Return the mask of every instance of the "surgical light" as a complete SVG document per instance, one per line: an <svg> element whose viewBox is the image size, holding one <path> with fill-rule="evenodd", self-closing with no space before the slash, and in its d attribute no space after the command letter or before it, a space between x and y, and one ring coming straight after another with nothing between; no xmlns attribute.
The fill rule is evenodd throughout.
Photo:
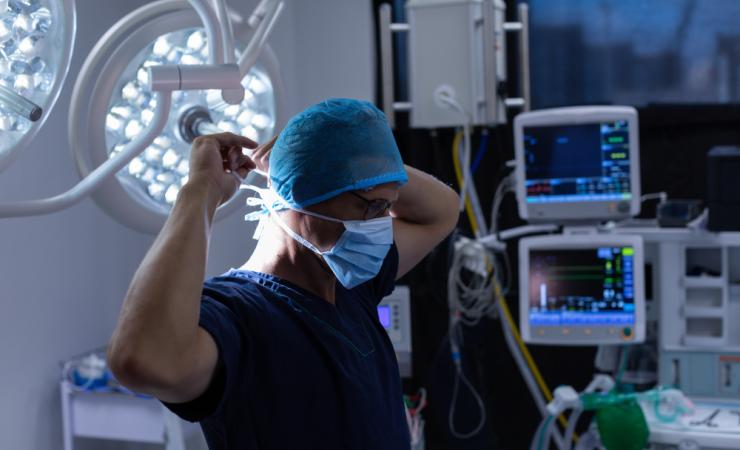
<svg viewBox="0 0 740 450"><path fill-rule="evenodd" d="M208 95L209 91L185 91L173 96L171 125L144 151L145 159L137 161L135 170L123 170L118 175L130 189L138 189L148 194L152 201L168 206L173 204L188 172L187 165L177 166L181 160L187 160L191 145L178 134L179 111L199 106L210 115L211 120L221 130L245 135L257 141L268 140L273 132L275 123L275 108L271 81L265 72L259 68L254 68L243 80L243 86L251 92L239 105L230 105L222 101L219 91L213 91L218 95ZM123 87L111 99L106 117L106 142L110 157L115 155L117 146L126 144L136 137L149 122L154 110L149 89L140 80L148 67L166 64L205 64L207 60L206 32L200 28L188 28L161 35L138 54L124 71L124 75L117 83ZM142 177L149 173L157 173L152 181ZM246 123L237 119L249 115L252 119Z"/></svg>
<svg viewBox="0 0 740 450"><path fill-rule="evenodd" d="M108 32L94 49L80 72L70 109L70 143L76 157L79 171L84 178L95 167L115 156L144 130L152 120L157 105L149 85L149 69L156 66L198 67L210 63L210 47L207 35L195 11L182 1L162 0L142 7L125 17ZM227 104L221 90L185 90L173 92L168 121L163 130L144 151L94 193L94 198L103 209L118 220L143 231L156 232L164 222L182 187L188 180L190 147L193 136L220 131L227 131L247 136L259 142L268 140L274 132L278 117L281 86L275 57L267 46L262 52L259 62L243 77L241 84L245 91L242 101ZM240 193L219 209L217 219L242 206L244 194ZM250 30L236 30L236 42L244 42L243 35Z"/></svg>
<svg viewBox="0 0 740 450"><path fill-rule="evenodd" d="M36 134L56 101L69 67L73 47L75 28L74 0L0 0L0 137L0 171L7 167L18 153Z"/></svg>

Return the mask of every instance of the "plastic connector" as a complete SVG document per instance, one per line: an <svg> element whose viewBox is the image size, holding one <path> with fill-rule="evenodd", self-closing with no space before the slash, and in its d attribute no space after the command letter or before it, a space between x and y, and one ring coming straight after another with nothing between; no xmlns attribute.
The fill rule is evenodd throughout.
<svg viewBox="0 0 740 450"><path fill-rule="evenodd" d="M614 387L616 383L612 377L606 374L596 374L591 382L586 388L585 392L610 392Z"/></svg>
<svg viewBox="0 0 740 450"><path fill-rule="evenodd" d="M558 416L565 410L577 408L581 406L581 401L578 392L570 386L560 386L554 390L554 399L547 405L547 409L550 414L554 416Z"/></svg>
<svg viewBox="0 0 740 450"><path fill-rule="evenodd" d="M497 239L495 235L490 235L484 236L477 240L485 247L494 251L500 251L502 252L506 250L506 243L502 242Z"/></svg>

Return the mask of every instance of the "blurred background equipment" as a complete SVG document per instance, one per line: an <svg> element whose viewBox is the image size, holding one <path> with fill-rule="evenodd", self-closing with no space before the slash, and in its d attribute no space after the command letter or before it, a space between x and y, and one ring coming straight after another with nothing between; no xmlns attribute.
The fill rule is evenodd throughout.
<svg viewBox="0 0 740 450"><path fill-rule="evenodd" d="M707 228L713 231L740 231L740 180L737 175L740 171L740 147L722 146L713 148L709 152L707 158L707 182L708 223Z"/></svg>

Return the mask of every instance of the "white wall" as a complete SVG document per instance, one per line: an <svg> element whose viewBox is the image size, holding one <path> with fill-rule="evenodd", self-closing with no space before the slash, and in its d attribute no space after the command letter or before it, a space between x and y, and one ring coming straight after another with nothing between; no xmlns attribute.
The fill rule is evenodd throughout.
<svg viewBox="0 0 740 450"><path fill-rule="evenodd" d="M110 336L129 280L154 237L127 228L111 219L89 199L66 211L45 217L0 220L0 449L44 450L61 448L61 418L57 384L60 374L60 361L82 352L104 345ZM288 101L288 113L293 114L308 105L328 96L345 96L373 99L372 22L369 0L287 0L285 12L270 41L281 62ZM82 61L99 37L124 14L147 2L143 0L77 0L78 22L77 44L71 71L59 101L42 131L18 160L0 176L0 201L48 196L70 187L78 178L70 157L66 134L66 123L70 92ZM210 251L208 274L213 275L240 264L252 250L252 226L245 224L237 213L217 226ZM255 2L231 0L231 5L246 13ZM125 448L118 446L80 441L80 448ZM203 446L195 441L193 448Z"/></svg>

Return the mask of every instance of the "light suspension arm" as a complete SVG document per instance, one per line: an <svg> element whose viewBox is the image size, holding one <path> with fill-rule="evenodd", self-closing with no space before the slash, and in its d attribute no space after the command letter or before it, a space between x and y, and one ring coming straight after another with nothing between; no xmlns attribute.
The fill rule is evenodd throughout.
<svg viewBox="0 0 740 450"><path fill-rule="evenodd" d="M223 35L221 32L221 25L217 14L208 0L189 0L189 2L200 18L203 23L206 32L209 54L209 62L212 64L223 64L224 48Z"/></svg>
<svg viewBox="0 0 740 450"><path fill-rule="evenodd" d="M278 0L261 0L248 19L248 25L253 28L256 28L264 19L269 11L271 10L272 4Z"/></svg>
<svg viewBox="0 0 740 450"><path fill-rule="evenodd" d="M135 157L145 149L161 132L166 125L171 105L171 91L156 92L157 105L151 122L144 132L124 147L122 151L99 166L72 188L66 192L53 197L35 200L0 204L0 218L31 216L53 213L67 208L75 204L84 198L108 178L122 169Z"/></svg>
<svg viewBox="0 0 740 450"><path fill-rule="evenodd" d="M232 24L226 6L226 0L212 0L215 2L216 12L223 43L223 63L235 63L236 59L234 41L234 34Z"/></svg>
<svg viewBox="0 0 740 450"><path fill-rule="evenodd" d="M239 67L239 71L242 76L246 75L256 62L265 44L267 39L279 17L282 12L285 3L281 1L274 4L273 8L269 10L263 20L261 21L247 47L238 62Z"/></svg>

